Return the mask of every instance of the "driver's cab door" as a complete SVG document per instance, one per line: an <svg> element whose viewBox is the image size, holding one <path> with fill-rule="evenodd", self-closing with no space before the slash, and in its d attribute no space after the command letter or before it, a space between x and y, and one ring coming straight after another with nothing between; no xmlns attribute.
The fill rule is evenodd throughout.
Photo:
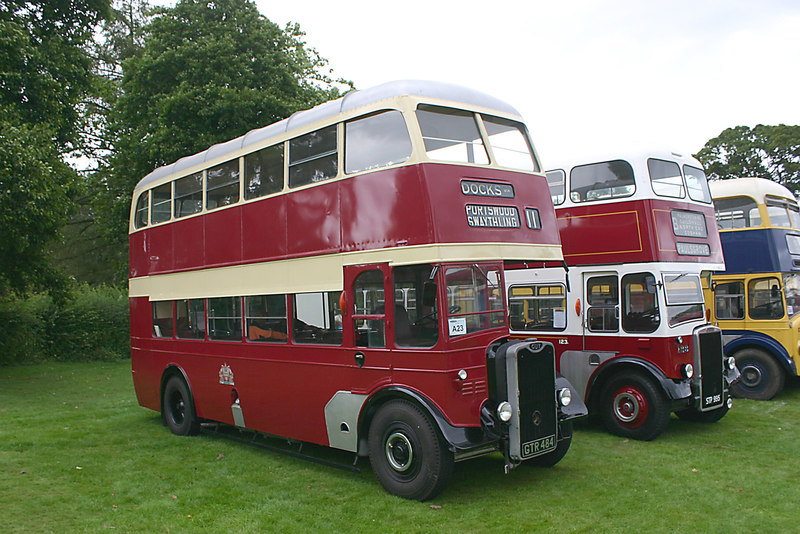
<svg viewBox="0 0 800 534"><path fill-rule="evenodd" d="M583 274L584 300L583 323L583 329L584 351L604 351L619 352L620 317L619 276L616 271L603 271L601 272L588 272Z"/></svg>

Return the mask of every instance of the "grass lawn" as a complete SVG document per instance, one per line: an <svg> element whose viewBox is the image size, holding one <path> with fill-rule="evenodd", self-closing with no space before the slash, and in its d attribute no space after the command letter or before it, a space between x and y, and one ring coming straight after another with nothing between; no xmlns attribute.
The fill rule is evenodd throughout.
<svg viewBox="0 0 800 534"><path fill-rule="evenodd" d="M361 473L356 474L274 453L209 434L186 438L172 435L161 423L158 413L137 406L128 362L71 364L57 363L0 369L0 506L3 532L197 532L444 532L448 533L557 531L562 532L795 532L800 522L800 485L796 480L800 430L800 386L790 386L773 402L737 400L727 416L713 426L684 422L673 417L668 430L653 442L636 442L609 435L598 426L580 423L566 458L552 469L522 466L505 476L501 455L492 455L457 464L451 485L434 501L422 503L404 500L385 493L374 478L366 458L360 461ZM334 451L322 450L323 456L341 458Z"/></svg>

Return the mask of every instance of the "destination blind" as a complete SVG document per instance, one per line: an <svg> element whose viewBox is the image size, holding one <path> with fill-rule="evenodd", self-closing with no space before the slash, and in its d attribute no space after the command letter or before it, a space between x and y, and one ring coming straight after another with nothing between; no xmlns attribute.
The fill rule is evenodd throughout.
<svg viewBox="0 0 800 534"><path fill-rule="evenodd" d="M513 206L498 206L486 205L466 204L466 214L468 225L472 227L503 228L520 228L520 220L517 208Z"/></svg>

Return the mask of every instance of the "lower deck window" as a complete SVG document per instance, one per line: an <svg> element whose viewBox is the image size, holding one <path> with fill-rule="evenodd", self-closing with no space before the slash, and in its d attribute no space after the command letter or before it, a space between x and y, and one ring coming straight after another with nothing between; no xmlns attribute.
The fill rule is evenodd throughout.
<svg viewBox="0 0 800 534"><path fill-rule="evenodd" d="M636 273L622 276L622 303L623 307L622 320L623 331L634 333L652 333L660 326L660 319L656 288L656 279L651 273Z"/></svg>
<svg viewBox="0 0 800 534"><path fill-rule="evenodd" d="M587 282L587 321L589 330L595 332L615 332L619 331L618 310L619 297L618 280L616 275L591 277Z"/></svg>
<svg viewBox="0 0 800 534"><path fill-rule="evenodd" d="M205 306L203 299L185 299L176 301L176 334L178 338L185 339L205 339Z"/></svg>
<svg viewBox="0 0 800 534"><path fill-rule="evenodd" d="M262 295L258 296L245 297L245 322L248 340L258 342L285 342L287 338L287 326L286 295Z"/></svg>
<svg viewBox="0 0 800 534"><path fill-rule="evenodd" d="M242 341L241 297L223 297L221 298L212 298L207 300L208 326L208 331L209 339L216 340L221 340Z"/></svg>
<svg viewBox="0 0 800 534"><path fill-rule="evenodd" d="M157 337L167 337L171 338L173 335L173 322L172 301L152 302L153 322L153 334Z"/></svg>
<svg viewBox="0 0 800 534"><path fill-rule="evenodd" d="M750 280L748 284L748 311L750 318L764 320L779 319L784 316L784 310L781 290L779 280L773 277Z"/></svg>
<svg viewBox="0 0 800 534"><path fill-rule="evenodd" d="M523 331L560 331L566 329L566 299L564 286L559 284L550 285L515 286L510 288L509 301L509 317L512 330Z"/></svg>
<svg viewBox="0 0 800 534"><path fill-rule="evenodd" d="M715 316L719 319L744 319L745 313L744 283L740 281L719 283L714 287L715 305Z"/></svg>
<svg viewBox="0 0 800 534"><path fill-rule="evenodd" d="M342 341L342 315L338 302L340 292L317 292L293 295L293 312L292 327L293 341L297 343L307 343L333 345L340 345Z"/></svg>
<svg viewBox="0 0 800 534"><path fill-rule="evenodd" d="M460 267L448 268L446 272L448 308L448 325L451 337L462 334L466 334L501 326L505 325L505 303L498 270L489 270L477 265L466 267Z"/></svg>

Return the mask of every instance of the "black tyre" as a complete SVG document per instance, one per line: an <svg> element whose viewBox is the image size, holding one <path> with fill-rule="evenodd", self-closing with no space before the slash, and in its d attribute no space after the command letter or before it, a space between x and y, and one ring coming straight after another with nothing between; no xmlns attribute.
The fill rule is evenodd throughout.
<svg viewBox="0 0 800 534"><path fill-rule="evenodd" d="M747 348L739 351L734 354L737 366L741 374L741 381L731 387L732 394L736 397L763 400L770 400L783 389L786 375L779 364L772 356L758 349Z"/></svg>
<svg viewBox="0 0 800 534"><path fill-rule="evenodd" d="M667 428L671 413L668 400L663 391L649 378L638 372L626 371L610 378L602 389L599 408L601 417L606 427L611 433L633 439L648 441L657 437Z"/></svg>
<svg viewBox="0 0 800 534"><path fill-rule="evenodd" d="M404 498L422 501L434 497L444 489L451 478L454 460L452 452L447 449L434 425L418 407L410 402L402 400L395 400L387 403L380 408L371 422L368 437L370 462L377 478L387 492Z"/></svg>
<svg viewBox="0 0 800 534"><path fill-rule="evenodd" d="M559 440L556 449L549 453L532 458L524 463L543 467L552 467L558 463L566 454L571 444L572 432L573 429L571 421L566 421L559 424Z"/></svg>
<svg viewBox="0 0 800 534"><path fill-rule="evenodd" d="M193 403L188 386L182 378L177 376L173 376L167 380L162 400L162 417L165 423L174 434L186 436L196 434L200 431L200 426L197 420Z"/></svg>
<svg viewBox="0 0 800 534"><path fill-rule="evenodd" d="M688 421L706 423L714 423L718 421L728 413L728 405L726 403L714 410L702 412L693 407L682 410L676 411L676 414L680 419Z"/></svg>

